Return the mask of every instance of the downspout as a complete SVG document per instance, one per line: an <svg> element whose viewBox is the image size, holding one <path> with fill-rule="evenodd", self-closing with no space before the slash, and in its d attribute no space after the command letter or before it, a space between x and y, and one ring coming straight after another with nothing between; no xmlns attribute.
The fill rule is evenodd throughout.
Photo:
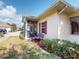
<svg viewBox="0 0 79 59"><path fill-rule="evenodd" d="M23 28L23 34L25 40L26 32L26 17L24 15L22 18L23 26L24 30Z"/></svg>
<svg viewBox="0 0 79 59"><path fill-rule="evenodd" d="M24 22L24 39L26 35L26 22Z"/></svg>
<svg viewBox="0 0 79 59"><path fill-rule="evenodd" d="M59 20L58 29L58 38L61 39L61 23L60 25L61 22ZM68 6L67 5L57 14L59 15L59 19L61 19L61 15Z"/></svg>

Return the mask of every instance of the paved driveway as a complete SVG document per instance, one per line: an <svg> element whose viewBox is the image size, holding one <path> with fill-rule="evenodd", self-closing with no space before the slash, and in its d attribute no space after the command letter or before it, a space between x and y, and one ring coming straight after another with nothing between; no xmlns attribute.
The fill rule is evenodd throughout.
<svg viewBox="0 0 79 59"><path fill-rule="evenodd" d="M4 35L5 36L9 36L7 37L12 36L19 36L20 32L21 31L16 31L18 32L11 32Z"/></svg>
<svg viewBox="0 0 79 59"><path fill-rule="evenodd" d="M4 37L0 37L0 41L4 40L8 37L13 36L19 36L20 32L21 31L16 31L18 32L10 32L4 35Z"/></svg>

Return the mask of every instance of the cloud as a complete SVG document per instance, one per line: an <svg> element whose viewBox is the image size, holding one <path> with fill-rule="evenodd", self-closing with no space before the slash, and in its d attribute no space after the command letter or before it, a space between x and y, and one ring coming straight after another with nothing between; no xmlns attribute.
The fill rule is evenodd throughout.
<svg viewBox="0 0 79 59"><path fill-rule="evenodd" d="M0 3L0 6L2 6L2 8L0 8L0 21L11 23L13 23L17 24L18 27L22 26L22 20L21 22L22 18L21 15L17 15L16 10L17 12L16 8L11 5L12 6L8 5L5 5L7 6L3 7L4 3L0 1L1 5Z"/></svg>
<svg viewBox="0 0 79 59"><path fill-rule="evenodd" d="M16 15L15 17L10 19L11 18L5 20L8 20L9 23L13 23L17 24L18 27L22 27L23 23L22 22L22 16L20 15Z"/></svg>
<svg viewBox="0 0 79 59"><path fill-rule="evenodd" d="M8 17L12 17L16 15L16 8L15 8L12 6L6 6L6 7L1 9L0 12L0 16Z"/></svg>

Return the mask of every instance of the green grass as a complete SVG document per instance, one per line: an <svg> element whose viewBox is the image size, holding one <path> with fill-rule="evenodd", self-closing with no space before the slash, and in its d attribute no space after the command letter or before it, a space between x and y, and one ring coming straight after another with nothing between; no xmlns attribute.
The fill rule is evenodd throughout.
<svg viewBox="0 0 79 59"><path fill-rule="evenodd" d="M20 39L19 36L13 36L6 38L6 40L0 42L0 58L3 59L13 59L11 58L17 59L21 58L22 59L58 59L58 57L52 54L49 54L43 53L39 46L37 46L34 42L23 40Z"/></svg>
<svg viewBox="0 0 79 59"><path fill-rule="evenodd" d="M0 36L3 36L5 34L2 32L0 32Z"/></svg>

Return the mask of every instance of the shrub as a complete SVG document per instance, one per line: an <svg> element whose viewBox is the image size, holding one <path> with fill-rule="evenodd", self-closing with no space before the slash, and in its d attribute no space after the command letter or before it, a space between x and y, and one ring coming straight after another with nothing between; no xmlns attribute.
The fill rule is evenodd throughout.
<svg viewBox="0 0 79 59"><path fill-rule="evenodd" d="M49 40L45 39L47 40L44 40L44 49L51 53L53 53L63 58L63 59L67 59L74 58L79 59L79 52L78 54L79 49L79 45L75 43L71 43L70 41L55 39Z"/></svg>
<svg viewBox="0 0 79 59"><path fill-rule="evenodd" d="M23 40L24 39L25 39L22 31L19 35L19 38Z"/></svg>
<svg viewBox="0 0 79 59"><path fill-rule="evenodd" d="M4 33L2 32L0 32L0 36L3 37Z"/></svg>

